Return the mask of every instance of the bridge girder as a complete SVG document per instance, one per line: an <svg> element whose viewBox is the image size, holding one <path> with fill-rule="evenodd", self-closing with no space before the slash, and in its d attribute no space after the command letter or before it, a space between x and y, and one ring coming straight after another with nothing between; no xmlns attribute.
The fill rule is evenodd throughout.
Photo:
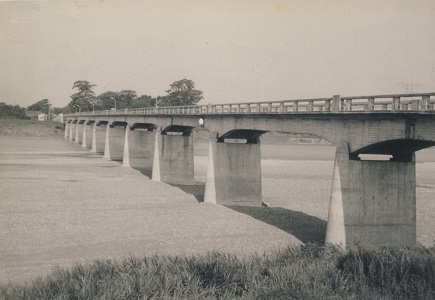
<svg viewBox="0 0 435 300"><path fill-rule="evenodd" d="M97 125L106 123L113 124L152 124L164 133L171 132L177 132L188 133L195 128L202 127L216 133L219 139L241 137L252 140L269 131L273 132L305 134L319 137L337 146L342 141L348 141L350 153L360 153L362 149L380 152L386 152L384 145L395 145L399 148L405 147L407 152L429 147L435 143L435 115L431 114L407 113L378 113L374 114L362 113L358 114L352 113L347 114L341 113L339 114L326 114L316 115L304 114L282 115L273 114L255 115L245 114L241 115L233 114L211 115L185 115L169 116L165 115L137 116L104 116L80 117L80 119L96 120ZM78 122L74 117L70 117L67 121ZM404 151L395 150L397 154ZM385 142L400 140L401 142Z"/></svg>

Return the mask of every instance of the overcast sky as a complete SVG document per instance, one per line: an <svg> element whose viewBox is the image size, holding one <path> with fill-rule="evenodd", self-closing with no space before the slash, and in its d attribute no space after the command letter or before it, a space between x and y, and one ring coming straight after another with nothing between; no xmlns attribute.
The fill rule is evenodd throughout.
<svg viewBox="0 0 435 300"><path fill-rule="evenodd" d="M25 107L47 97L56 108L66 106L71 99L73 83L78 80L86 80L98 86L94 89L97 95L107 91L135 90L138 95L164 95L172 82L185 78L193 80L197 88L204 92L203 104L320 97L386 94L405 92L405 84L413 84L413 92L435 92L435 0L317 1L307 0L269 1L238 0L224 1L207 0L147 1L0 1L0 101Z"/></svg>

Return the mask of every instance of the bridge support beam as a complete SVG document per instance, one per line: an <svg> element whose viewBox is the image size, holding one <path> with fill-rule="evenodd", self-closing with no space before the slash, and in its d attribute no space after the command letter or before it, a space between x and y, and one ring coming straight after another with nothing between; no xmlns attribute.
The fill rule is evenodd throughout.
<svg viewBox="0 0 435 300"><path fill-rule="evenodd" d="M225 143L210 141L209 151L207 177L205 191L204 201L224 205L261 206L262 202L260 143L258 139L257 143L242 144L234 143Z"/></svg>
<svg viewBox="0 0 435 300"><path fill-rule="evenodd" d="M349 159L349 150L347 142L342 142L337 148L335 162L326 237L326 242L344 247L353 245L355 243L377 245L411 246L416 244L416 183L415 160L407 162L385 161L365 161Z"/></svg>
<svg viewBox="0 0 435 300"><path fill-rule="evenodd" d="M123 157L125 133L125 126L117 127L112 127L108 124L106 127L106 135L104 153L104 158L111 160L118 161L122 161Z"/></svg>
<svg viewBox="0 0 435 300"><path fill-rule="evenodd" d="M155 134L153 131L131 130L127 127L125 135L125 140L123 158L123 166L130 167L137 169L141 171L145 171L151 173L152 168L153 164L154 146Z"/></svg>
<svg viewBox="0 0 435 300"><path fill-rule="evenodd" d="M191 185L195 184L194 177L194 164L193 141L193 135L175 135L161 134L158 130L155 137L156 138L155 143L153 164L152 179L156 181L162 181L168 183L184 185Z"/></svg>

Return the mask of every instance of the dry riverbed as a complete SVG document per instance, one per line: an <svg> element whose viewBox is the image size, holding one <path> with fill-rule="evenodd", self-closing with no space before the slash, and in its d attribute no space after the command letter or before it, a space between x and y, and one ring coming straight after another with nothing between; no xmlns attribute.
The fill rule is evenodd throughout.
<svg viewBox="0 0 435 300"><path fill-rule="evenodd" d="M256 252L266 252L282 247L310 241L321 242L324 237L329 201L334 152L334 147L326 146L280 145L262 145L263 199L272 207L260 208L226 207L201 203L203 197L207 160L207 143L195 143L195 178L199 183L194 186L173 186L152 181L141 173L90 153L77 145L58 138L32 138L0 137L0 241L7 241L0 244L0 282L22 282L46 274L55 266L70 266L76 263L90 262L96 259L151 255L155 253L180 255L200 253L216 250L245 255ZM434 148L418 153L417 174L417 230L418 242L424 245L433 245L435 238L435 175Z"/></svg>
<svg viewBox="0 0 435 300"><path fill-rule="evenodd" d="M155 253L180 255L202 253L215 250L244 255L258 253L300 243L295 237L275 227L223 206L200 203L192 196L175 187L163 183L153 182L136 170L122 167L119 163L105 160L82 149L77 145L60 139L0 138L0 241L0 282L20 282L32 280L39 275L45 275L55 266L65 267L78 263L90 262L95 259L116 258L132 255L140 256L151 255Z"/></svg>

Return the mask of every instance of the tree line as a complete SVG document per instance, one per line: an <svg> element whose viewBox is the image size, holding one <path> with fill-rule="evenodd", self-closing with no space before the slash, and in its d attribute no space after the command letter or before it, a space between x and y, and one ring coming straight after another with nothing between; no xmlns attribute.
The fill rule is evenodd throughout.
<svg viewBox="0 0 435 300"><path fill-rule="evenodd" d="M195 89L195 85L193 81L188 79L182 79L171 84L169 89L165 91L168 95L154 97L147 95L138 96L134 90L123 90L119 92L108 91L96 96L93 90L96 85L86 81L75 81L72 88L78 91L71 96L71 100L67 107L63 109L63 112L92 111L116 109L135 108L142 108L151 107L195 105L203 98L203 92Z"/></svg>
<svg viewBox="0 0 435 300"><path fill-rule="evenodd" d="M26 115L26 109L18 105L12 106L14 105L9 105L3 102L0 102L0 119L29 119Z"/></svg>
<svg viewBox="0 0 435 300"><path fill-rule="evenodd" d="M182 79L172 83L169 89L165 91L167 95L154 97L147 95L138 96L134 90L123 90L118 92L108 91L96 96L93 90L96 85L89 82L81 80L74 82L72 89L77 90L74 94L70 96L71 100L68 105L62 108L53 107L48 99L42 99L27 107L27 111L40 112L50 115L52 114L67 113L82 111L91 111L132 108L143 108L152 107L196 105L203 97L203 92L199 90L195 89L195 84L192 80L186 79ZM26 108L17 105L13 106L0 102L0 118L8 118L29 119L26 115Z"/></svg>

